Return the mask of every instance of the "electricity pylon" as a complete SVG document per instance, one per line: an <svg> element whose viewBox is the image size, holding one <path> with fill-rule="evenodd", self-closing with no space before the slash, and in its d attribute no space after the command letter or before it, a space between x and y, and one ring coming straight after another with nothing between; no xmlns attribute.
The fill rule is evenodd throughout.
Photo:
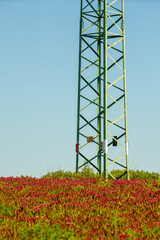
<svg viewBox="0 0 160 240"><path fill-rule="evenodd" d="M116 178L111 174L110 169L116 169L117 167L125 170L123 174L129 179L128 150L127 112L126 83L125 45L125 33L124 10L124 0L81 0L80 27L79 65L78 96L77 136L76 151L76 172L77 172L88 163L102 175L102 173L106 179L109 175L114 179ZM122 175L118 177L119 179Z"/></svg>

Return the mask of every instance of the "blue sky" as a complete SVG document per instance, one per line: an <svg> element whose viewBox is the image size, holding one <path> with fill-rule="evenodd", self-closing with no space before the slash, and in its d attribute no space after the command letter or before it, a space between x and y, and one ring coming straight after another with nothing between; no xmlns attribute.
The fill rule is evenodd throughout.
<svg viewBox="0 0 160 240"><path fill-rule="evenodd" d="M78 57L79 25L79 14L80 0L75 0L0 0L0 166L0 176L14 176L27 175L39 177L49 171L60 169L75 171L75 154L76 132ZM159 152L160 144L160 76L159 66L160 62L160 31L159 18L160 1L126 0L125 5L126 39L127 77L129 142L130 142L130 168L151 171L160 171L160 156Z"/></svg>

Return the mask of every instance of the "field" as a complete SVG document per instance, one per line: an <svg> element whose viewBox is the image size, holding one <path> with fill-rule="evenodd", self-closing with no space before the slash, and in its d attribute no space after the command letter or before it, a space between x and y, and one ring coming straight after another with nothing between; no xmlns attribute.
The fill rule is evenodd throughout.
<svg viewBox="0 0 160 240"><path fill-rule="evenodd" d="M16 178L10 177L8 178L0 177L0 239L53 239L100 239L146 239L160 239L160 187L159 180L147 179L135 179L130 181L124 180L112 180L106 181L102 178L95 177L89 178L80 177L74 178L61 178L57 177L53 178L40 178L42 179L21 176Z"/></svg>

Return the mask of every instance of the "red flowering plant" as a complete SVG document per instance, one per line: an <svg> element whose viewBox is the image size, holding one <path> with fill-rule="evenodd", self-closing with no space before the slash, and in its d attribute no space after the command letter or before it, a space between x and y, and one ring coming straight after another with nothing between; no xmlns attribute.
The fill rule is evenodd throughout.
<svg viewBox="0 0 160 240"><path fill-rule="evenodd" d="M21 176L16 178L10 177L8 178L0 177L0 230L2 239L89 239L159 239L160 235L160 214L159 209L160 205L160 186L157 180L143 180L141 179L128 181L126 180L113 180L105 181L104 179L96 177L88 178L66 178L62 179L58 178L51 178L41 179Z"/></svg>

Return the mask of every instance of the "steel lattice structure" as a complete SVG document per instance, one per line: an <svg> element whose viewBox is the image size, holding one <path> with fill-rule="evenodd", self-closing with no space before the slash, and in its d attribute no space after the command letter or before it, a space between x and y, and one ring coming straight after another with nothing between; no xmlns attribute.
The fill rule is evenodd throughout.
<svg viewBox="0 0 160 240"><path fill-rule="evenodd" d="M116 178L109 172L112 166L124 169L124 173L129 180L128 152L127 114L126 81L125 46L125 33L124 10L124 0L81 0L80 27L79 65L78 98L77 136L76 153L76 172L77 172L88 163L102 175L102 172L107 179L109 175L114 179Z"/></svg>

